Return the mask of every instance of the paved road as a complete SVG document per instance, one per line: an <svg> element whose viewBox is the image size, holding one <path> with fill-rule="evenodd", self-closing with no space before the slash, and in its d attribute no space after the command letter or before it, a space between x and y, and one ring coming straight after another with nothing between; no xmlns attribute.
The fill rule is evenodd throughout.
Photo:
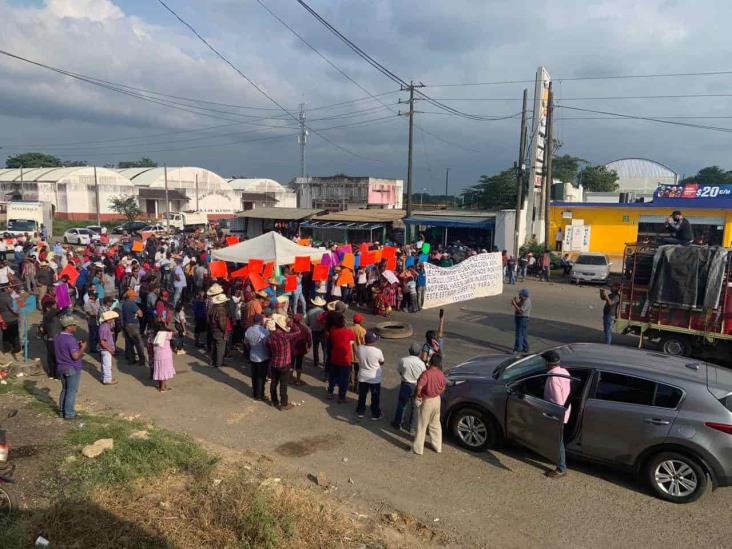
<svg viewBox="0 0 732 549"><path fill-rule="evenodd" d="M560 482L543 477L544 465L532 454L515 448L472 455L449 442L440 456L427 449L422 457L407 453L409 439L391 429L387 422L355 421L353 403L340 405L324 400L324 386L317 377L306 375L307 387L290 389L291 400L304 404L286 413L251 401L249 380L235 361L218 372L205 365L205 355L195 351L176 359L177 374L170 393L159 395L146 378L147 370L121 364L118 386L104 387L88 372L97 368L91 363L81 385L81 400L117 411L144 416L161 425L219 445L266 454L282 466L283 474L305 482L307 474L322 471L338 486L337 496L375 511L381 505L409 512L425 522L458 536L458 544L497 547L636 547L725 546L732 537L732 521L728 520L732 502L732 489L718 490L696 504L677 506L655 499L629 477L593 466L570 462L571 473ZM529 330L531 348L538 349L557 343L576 341L601 341L601 305L596 288L529 282L535 306ZM448 367L477 353L504 353L513 343L513 325L510 303L512 287L502 295L447 307L446 350ZM393 413L399 376L393 370L397 358L405 354L410 340L382 341L387 360L382 393L387 421ZM413 323L416 337L436 326L437 311L426 311L417 315L395 315ZM56 382L44 382L55 397L58 390ZM622 344L636 344L632 338L619 338ZM367 316L367 325L376 320Z"/></svg>

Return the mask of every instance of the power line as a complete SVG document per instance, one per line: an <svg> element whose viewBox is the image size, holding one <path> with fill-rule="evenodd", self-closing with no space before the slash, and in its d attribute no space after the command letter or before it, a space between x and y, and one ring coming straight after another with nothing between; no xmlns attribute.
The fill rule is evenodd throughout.
<svg viewBox="0 0 732 549"><path fill-rule="evenodd" d="M218 57L257 90L261 94L278 107L295 121L299 123L298 117L287 109L260 87L213 46L189 23L183 19L171 8L162 0L157 1L182 24L185 26L205 45ZM366 160L380 162L380 160L373 159L366 157L330 140L326 137L322 135L316 130L310 128L315 134L335 147L349 154Z"/></svg>
<svg viewBox="0 0 732 549"><path fill-rule="evenodd" d="M563 101L605 100L625 100L648 99L666 99L689 98L704 98L727 97L732 97L732 94L724 93L717 94L701 93L694 93L692 94L647 95L623 96L597 96L575 97L562 97ZM512 101L522 101L518 98L506 97L494 98L434 98L441 101L449 101L488 102L495 101L499 102Z"/></svg>
<svg viewBox="0 0 732 549"><path fill-rule="evenodd" d="M633 115L588 109L563 105L556 105L557 107L569 110L600 114L635 120L642 120L665 124L717 131L726 132L732 132L732 128L719 127L681 122L671 120L652 117Z"/></svg>
<svg viewBox="0 0 732 549"><path fill-rule="evenodd" d="M731 75L732 71L711 71L707 72L669 73L625 75L590 76L584 77L554 77L553 81L580 81L603 80L628 79L659 78L684 77L703 77L708 76ZM499 85L518 84L533 83L535 80L506 80L502 81L494 81L463 83L447 83L426 85L426 87L463 87L478 86Z"/></svg>

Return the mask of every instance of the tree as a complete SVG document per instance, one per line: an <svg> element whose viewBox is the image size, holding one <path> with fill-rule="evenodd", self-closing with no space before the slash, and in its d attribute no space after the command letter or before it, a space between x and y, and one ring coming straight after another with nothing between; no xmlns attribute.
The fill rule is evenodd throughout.
<svg viewBox="0 0 732 549"><path fill-rule="evenodd" d="M133 196L128 196L122 195L118 197L112 197L110 201L111 203L110 208L115 212L126 217L128 221L133 221L142 214L142 210L140 208L136 198Z"/></svg>
<svg viewBox="0 0 732 549"><path fill-rule="evenodd" d="M30 168L53 167L59 167L63 166L63 162L59 157L38 152L29 152L6 158L6 168Z"/></svg>
<svg viewBox="0 0 732 549"><path fill-rule="evenodd" d="M62 163L63 167L85 167L88 165L86 161L80 161L77 160L73 161L63 161Z"/></svg>
<svg viewBox="0 0 732 549"><path fill-rule="evenodd" d="M587 164L587 161L581 158L565 154L552 159L552 175L553 179L558 179L565 183L575 183L582 163Z"/></svg>
<svg viewBox="0 0 732 549"><path fill-rule="evenodd" d="M732 183L732 172L724 170L717 165L703 168L694 176L688 177L681 180L681 184L691 183L706 184Z"/></svg>
<svg viewBox="0 0 732 549"><path fill-rule="evenodd" d="M610 170L603 165L596 166L587 166L579 175L580 182L583 186L585 191L594 192L616 192L619 186L617 182L618 176L616 171Z"/></svg>
<svg viewBox="0 0 732 549"><path fill-rule="evenodd" d="M492 176L481 175L479 183L463 192L464 202L469 205L491 210L498 209L508 209L515 208L517 195L517 183L516 174L513 168L510 168Z"/></svg>
<svg viewBox="0 0 732 549"><path fill-rule="evenodd" d="M147 157L144 157L139 160L133 161L122 161L118 163L118 168L121 169L127 168L158 167L158 163Z"/></svg>

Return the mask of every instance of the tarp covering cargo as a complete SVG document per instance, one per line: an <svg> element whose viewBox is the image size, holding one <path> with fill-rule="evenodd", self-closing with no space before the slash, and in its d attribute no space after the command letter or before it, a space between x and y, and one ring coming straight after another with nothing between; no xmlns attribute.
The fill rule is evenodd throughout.
<svg viewBox="0 0 732 549"><path fill-rule="evenodd" d="M681 307L716 309L719 305L728 253L727 248L691 245L665 245L658 248L654 257L649 293L649 302Z"/></svg>

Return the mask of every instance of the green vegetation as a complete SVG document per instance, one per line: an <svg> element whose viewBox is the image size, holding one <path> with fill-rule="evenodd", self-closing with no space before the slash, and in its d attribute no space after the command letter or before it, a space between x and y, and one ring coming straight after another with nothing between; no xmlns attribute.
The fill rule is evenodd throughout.
<svg viewBox="0 0 732 549"><path fill-rule="evenodd" d="M582 184L585 191L594 192L615 192L618 188L618 176L616 171L607 168L603 165L593 166L588 166L579 173L579 182Z"/></svg>
<svg viewBox="0 0 732 549"><path fill-rule="evenodd" d="M111 198L111 203L110 208L115 212L126 217L128 221L133 221L142 215L142 211L135 196L128 196L123 195Z"/></svg>
<svg viewBox="0 0 732 549"><path fill-rule="evenodd" d="M158 167L158 163L147 157L144 157L139 160L135 161L120 161L117 167L120 169L130 168L149 167Z"/></svg>
<svg viewBox="0 0 732 549"><path fill-rule="evenodd" d="M692 183L697 183L702 185L707 184L711 184L732 183L732 171L727 171L715 165L703 168L695 175L685 178L680 181L681 184Z"/></svg>
<svg viewBox="0 0 732 549"><path fill-rule="evenodd" d="M6 158L6 168L22 168L27 169L45 167L68 167L85 166L88 164L84 161L65 161L53 155L37 152L27 152Z"/></svg>

